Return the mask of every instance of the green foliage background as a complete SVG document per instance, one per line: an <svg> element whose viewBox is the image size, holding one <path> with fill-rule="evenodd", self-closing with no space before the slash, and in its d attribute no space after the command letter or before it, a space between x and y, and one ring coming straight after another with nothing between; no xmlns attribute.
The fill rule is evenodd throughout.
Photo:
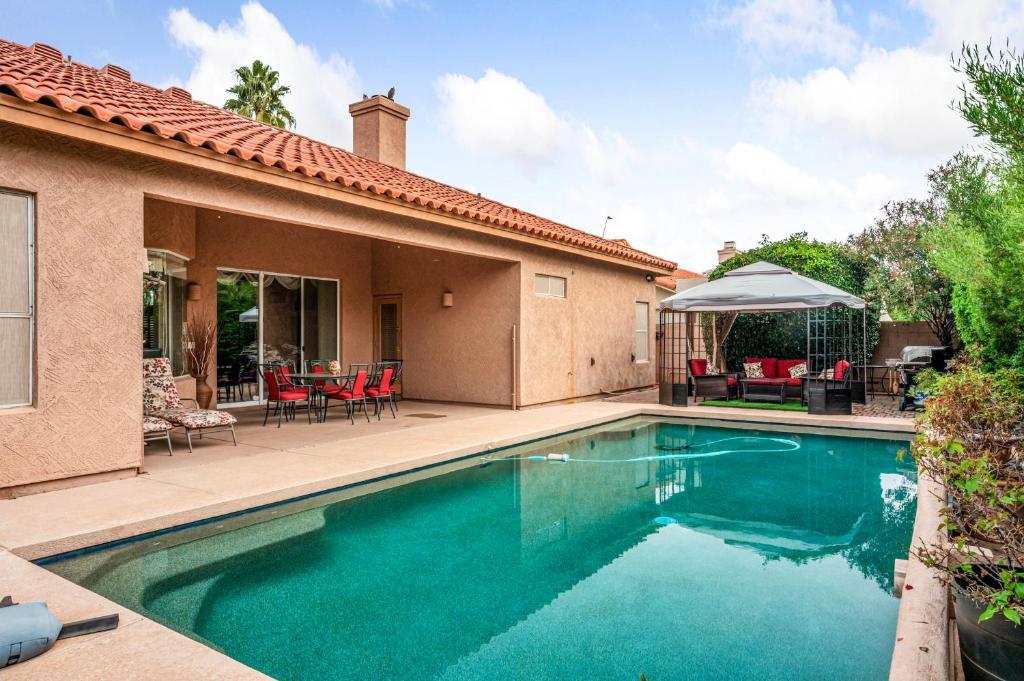
<svg viewBox="0 0 1024 681"><path fill-rule="evenodd" d="M832 285L858 296L865 297L865 288L869 273L865 259L845 245L809 240L805 231L776 242L763 241L759 247L740 253L715 268L709 275L709 280L719 279L727 272L762 260L788 268L800 274ZM807 329L805 312L763 314L740 314L725 345L726 364L730 370L741 370L744 359L749 356L789 358L802 358L806 356ZM869 306L867 322L868 351L869 356L878 341L880 326L877 306ZM852 311L855 316L855 331L854 348L860 348L861 325L859 311ZM859 356L850 359L853 364L859 363Z"/></svg>

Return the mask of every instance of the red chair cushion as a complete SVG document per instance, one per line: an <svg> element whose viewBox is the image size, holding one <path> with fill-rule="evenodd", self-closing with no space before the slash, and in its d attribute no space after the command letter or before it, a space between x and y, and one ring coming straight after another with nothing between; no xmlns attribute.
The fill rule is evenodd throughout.
<svg viewBox="0 0 1024 681"><path fill-rule="evenodd" d="M840 360L835 364L834 371L834 379L838 380L842 380L844 378L845 372L849 370L851 365L847 360Z"/></svg>
<svg viewBox="0 0 1024 681"><path fill-rule="evenodd" d="M801 378L790 378L786 380L786 384L790 386L800 386L802 382Z"/></svg>
<svg viewBox="0 0 1024 681"><path fill-rule="evenodd" d="M692 376L706 376L707 359L689 359L690 372Z"/></svg>
<svg viewBox="0 0 1024 681"><path fill-rule="evenodd" d="M761 362L764 378L778 378L778 358L764 358L748 357L745 363L752 363ZM786 377L788 379L788 373Z"/></svg>
<svg viewBox="0 0 1024 681"><path fill-rule="evenodd" d="M342 389L335 392L325 394L329 398L341 400L362 399L361 396L355 399L351 390L347 389Z"/></svg>
<svg viewBox="0 0 1024 681"><path fill-rule="evenodd" d="M276 398L272 398L281 401L293 401L307 399L308 395L308 391L288 390L280 392Z"/></svg>
<svg viewBox="0 0 1024 681"><path fill-rule="evenodd" d="M344 389L342 387L336 384L327 384L322 387L322 392L328 395L335 394L340 392Z"/></svg>
<svg viewBox="0 0 1024 681"><path fill-rule="evenodd" d="M385 396L390 395L391 391L390 389L383 389L371 387L366 389L366 394L372 397Z"/></svg>
<svg viewBox="0 0 1024 681"><path fill-rule="evenodd" d="M767 379L747 379L746 384L767 385L777 385L780 383L776 380L772 380L765 378Z"/></svg>
<svg viewBox="0 0 1024 681"><path fill-rule="evenodd" d="M737 383L737 379L732 377L727 377L727 385L734 385Z"/></svg>
<svg viewBox="0 0 1024 681"><path fill-rule="evenodd" d="M777 367L778 377L787 379L791 378L790 369L800 364L806 363L806 359L779 359Z"/></svg>

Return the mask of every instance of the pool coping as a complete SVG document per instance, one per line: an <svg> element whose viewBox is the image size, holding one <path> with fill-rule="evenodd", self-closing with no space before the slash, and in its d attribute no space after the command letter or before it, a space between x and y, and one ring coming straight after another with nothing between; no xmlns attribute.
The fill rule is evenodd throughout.
<svg viewBox="0 0 1024 681"><path fill-rule="evenodd" d="M911 553L905 562L905 576L897 588L900 599L895 642L889 677L889 681L951 681L962 678L959 662L958 632L950 603L949 588L932 569ZM928 474L919 470L917 504L911 547L920 547L944 542L941 510L945 504L945 491L941 484Z"/></svg>
<svg viewBox="0 0 1024 681"><path fill-rule="evenodd" d="M54 665L65 672L75 668L76 678L109 678L110 673L123 675L125 660L105 653L99 645L110 640L109 646L147 644L141 637L161 642L135 662L149 670L140 676L152 676L152 670L172 667L182 672L203 664L206 678L245 679L267 679L265 675L135 612L125 609L80 586L62 578L31 561L51 562L68 554L135 540L150 533L165 533L269 507L405 475L464 459L638 416L681 418L750 427L810 427L874 433L905 438L914 431L912 421L864 417L824 417L792 412L775 412L709 407L667 407L659 405L605 402L585 402L575 405L546 408L566 410L568 417L534 427L488 441L474 440L429 453L343 475L326 477L300 485L288 486L171 513L74 534L53 536L40 541L0 547L0 564L27 575L27 583L35 588L16 592L15 601L42 600L49 602L59 618L72 619L66 613L79 603L103 605L74 616L85 617L113 610L130 613L133 622L145 623L135 628L136 635L126 634L128 628L60 642L44 656L6 669L5 678L55 678ZM211 676L207 664L222 657L223 672ZM83 665L94 677L81 675Z"/></svg>

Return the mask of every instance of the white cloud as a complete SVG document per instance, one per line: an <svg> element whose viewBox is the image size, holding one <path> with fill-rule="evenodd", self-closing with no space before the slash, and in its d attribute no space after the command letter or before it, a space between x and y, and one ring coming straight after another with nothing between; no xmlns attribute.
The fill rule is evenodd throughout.
<svg viewBox="0 0 1024 681"><path fill-rule="evenodd" d="M498 156L515 160L535 170L541 166L570 162L582 162L597 177L612 177L632 161L636 154L623 135L613 130L596 131L589 125L575 121L570 116L557 114L548 104L543 96L531 90L521 80L488 68L478 80L462 74L447 74L439 78L435 85L440 102L442 124L461 147L481 156Z"/></svg>
<svg viewBox="0 0 1024 681"><path fill-rule="evenodd" d="M1019 41L1024 35L1024 2L999 0L911 0L911 4L920 10L930 22L930 33L919 45L890 50L865 46L850 67L820 67L799 78L768 78L752 83L752 96L755 110L773 130L786 132L793 137L805 135L808 128L827 134L837 145L848 148L866 144L890 153L916 155L934 162L975 141L966 125L950 105L957 97L962 77L951 68L950 52L958 52L963 42L987 43L991 38L998 47L1007 37Z"/></svg>
<svg viewBox="0 0 1024 681"><path fill-rule="evenodd" d="M996 47L1004 45L1007 38L1020 38L1024 31L1024 4L1017 0L910 0L911 4L928 16L931 22L932 33L922 47L930 51L949 55L950 50L958 52L963 43L985 44L991 39Z"/></svg>
<svg viewBox="0 0 1024 681"><path fill-rule="evenodd" d="M855 56L859 40L855 31L839 21L835 7L830 0L747 0L729 10L722 22L725 26L737 29L743 42L749 45L762 57L770 57L779 54L813 54L834 60L845 61Z"/></svg>
<svg viewBox="0 0 1024 681"><path fill-rule="evenodd" d="M225 90L235 83L234 70L259 58L279 71L281 83L292 88L285 102L297 120L297 131L313 138L347 148L351 147L351 121L346 106L359 98L359 80L353 65L337 54L322 58L315 49L297 42L274 15L257 2L251 1L241 7L239 20L233 23L222 22L215 27L198 19L187 9L172 10L167 18L168 29L174 40L194 57L193 69L185 85L195 98L219 106L228 98Z"/></svg>
<svg viewBox="0 0 1024 681"><path fill-rule="evenodd" d="M895 30L899 28L899 24L892 18L875 10L870 10L868 14L868 23L869 31L875 33Z"/></svg>
<svg viewBox="0 0 1024 681"><path fill-rule="evenodd" d="M849 145L868 143L894 152L927 155L951 153L971 140L966 124L949 106L956 95L959 77L950 67L948 56L937 55L911 48L897 50L871 49L865 51L856 65L848 70L832 67L814 70L800 79L770 78L755 82L751 88L755 111L771 126L805 134L807 126L815 126Z"/></svg>
<svg viewBox="0 0 1024 681"><path fill-rule="evenodd" d="M541 163L553 160L559 153L571 126L560 118L548 105L544 98L530 90L522 81L489 68L482 77L476 80L461 74L446 74L437 80L436 89L441 102L442 120L458 144L476 153L488 155L495 154L506 156L528 163Z"/></svg>

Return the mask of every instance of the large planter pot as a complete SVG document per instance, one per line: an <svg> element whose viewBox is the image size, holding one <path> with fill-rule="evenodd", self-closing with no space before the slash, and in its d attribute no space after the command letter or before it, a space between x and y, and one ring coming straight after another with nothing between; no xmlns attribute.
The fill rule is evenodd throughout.
<svg viewBox="0 0 1024 681"><path fill-rule="evenodd" d="M997 615L983 622L977 620L985 608L978 605L960 588L954 583L955 610L965 677L966 681L1024 681L1024 627L1018 627L1001 615Z"/></svg>
<svg viewBox="0 0 1024 681"><path fill-rule="evenodd" d="M201 409L209 409L212 399L213 391L208 384L205 376L195 376L196 384L195 392L196 394L196 401Z"/></svg>

